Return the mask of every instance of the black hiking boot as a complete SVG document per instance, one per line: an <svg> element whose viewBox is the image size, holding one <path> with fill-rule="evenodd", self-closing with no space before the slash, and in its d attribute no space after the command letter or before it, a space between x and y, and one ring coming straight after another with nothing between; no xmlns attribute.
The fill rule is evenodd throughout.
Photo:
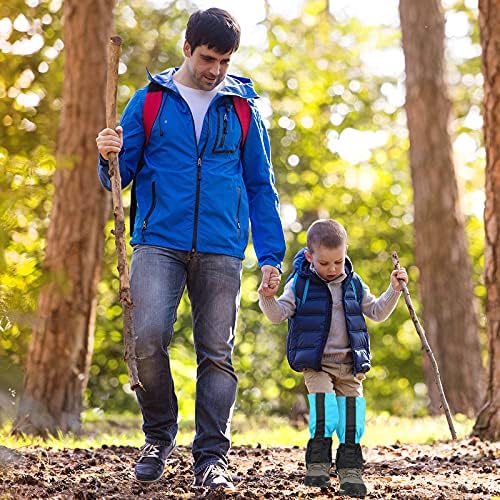
<svg viewBox="0 0 500 500"><path fill-rule="evenodd" d="M332 453L331 449L332 445L332 438L313 438L308 441L306 452L306 466L307 472L303 483L308 486L327 487L330 485L330 471L332 460Z"/></svg>
<svg viewBox="0 0 500 500"><path fill-rule="evenodd" d="M339 488L338 495L344 495L361 498L365 497L367 493L367 489L363 481L362 476L362 469L341 469L337 470L337 474L339 478L340 484Z"/></svg>
<svg viewBox="0 0 500 500"><path fill-rule="evenodd" d="M367 489L362 479L363 459L361 446L358 444L341 444L337 450L336 457L336 470L340 483L338 494L362 498L367 494Z"/></svg>
<svg viewBox="0 0 500 500"><path fill-rule="evenodd" d="M330 473L331 463L311 463L306 465L307 472L303 482L307 486L314 486L318 487L323 488L330 486Z"/></svg>

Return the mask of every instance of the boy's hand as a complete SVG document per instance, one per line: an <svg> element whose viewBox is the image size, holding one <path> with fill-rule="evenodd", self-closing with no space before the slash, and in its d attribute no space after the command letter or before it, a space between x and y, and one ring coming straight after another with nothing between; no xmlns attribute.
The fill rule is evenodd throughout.
<svg viewBox="0 0 500 500"><path fill-rule="evenodd" d="M260 294L266 297L272 297L277 293L281 279L281 275L278 269L272 266L268 265L264 265L261 269L262 273L262 280L258 290Z"/></svg>
<svg viewBox="0 0 500 500"><path fill-rule="evenodd" d="M398 292L402 290L401 284L398 280L402 280L406 283L404 284L408 283L408 276L405 268L401 268L401 269L392 271L390 279L392 288L396 291L398 291Z"/></svg>
<svg viewBox="0 0 500 500"><path fill-rule="evenodd" d="M121 126L119 126L114 130L110 128L106 128L100 131L96 139L97 148L101 156L107 160L109 152L119 153L122 147L123 143L123 130Z"/></svg>

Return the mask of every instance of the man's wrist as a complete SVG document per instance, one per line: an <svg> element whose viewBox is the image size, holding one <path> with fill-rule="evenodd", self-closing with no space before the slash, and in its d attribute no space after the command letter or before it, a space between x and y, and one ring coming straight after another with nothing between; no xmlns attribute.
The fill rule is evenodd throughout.
<svg viewBox="0 0 500 500"><path fill-rule="evenodd" d="M281 264L267 263L266 263L261 266L261 271L265 266L269 266L274 268L278 270L281 275L283 273Z"/></svg>

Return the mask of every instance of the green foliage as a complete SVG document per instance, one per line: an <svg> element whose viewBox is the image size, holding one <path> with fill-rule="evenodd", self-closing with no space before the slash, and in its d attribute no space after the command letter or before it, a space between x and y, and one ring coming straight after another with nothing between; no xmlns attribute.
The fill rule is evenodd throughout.
<svg viewBox="0 0 500 500"><path fill-rule="evenodd" d="M290 270L292 257L305 243L305 232L312 221L320 217L332 217L344 224L349 234L349 253L357 271L377 295L387 288L392 267L390 253L397 250L403 265L412 266L412 214L410 180L406 162L407 146L406 132L400 124L402 110L390 104L382 91L383 84L396 86L397 82L366 74L361 61L361 52L367 48L375 33L355 20L339 23L327 12L316 12L325 2L308 2L305 15L288 22L274 16L267 19L269 47L253 74L262 94L270 101L273 113L269 116L274 166L284 212L288 243L286 268ZM425 402L423 398L415 397L413 387L422 379L418 337L408 328L406 312L402 303L389 320L379 325L370 325L374 366L365 385L369 408L386 409L399 413L421 413ZM266 385L276 385L276 393L287 403L279 408L286 412L292 403L295 393L304 391L300 375L291 373L283 360L285 327L260 326L257 316L257 330L264 329L272 333L264 352L279 353L280 364L272 364L282 375L273 373ZM369 144L360 156L348 148L362 148L365 141ZM387 42L382 35L377 42L383 45L392 41L392 33ZM344 142L353 134L360 143ZM254 374L256 387L262 373ZM416 280L415 272L410 268L411 280ZM286 212L293 214L288 221Z"/></svg>
<svg viewBox="0 0 500 500"><path fill-rule="evenodd" d="M296 19L284 19L271 12L263 23L267 31L267 47L241 47L232 72L251 75L262 98L259 102L271 136L274 168L288 244L284 277L290 272L293 256L305 243L305 230L318 217L334 217L346 226L349 236L349 254L358 272L377 296L387 288L391 269L390 253L395 249L410 275L410 291L418 309L418 270L413 266L412 195L407 160L408 140L403 109L402 78L369 73L364 62L372 50L399 46L399 32L394 28L365 26L355 19L338 19L325 10L325 1L305 1L303 13ZM0 387L20 388L19 372L27 352L39 288L44 283L43 252L51 205L54 154L63 75L61 2L54 0L13 0L0 6L0 26L6 26L22 13L28 24L18 20L8 36L0 34L0 41L10 44L10 52L0 45L0 185ZM288 415L297 394L305 392L302 375L291 371L285 359L286 325L272 326L259 311L257 291L260 274L251 244L245 262L234 361L240 379L236 415ZM364 385L369 409L408 416L425 414L426 393L422 375L420 343L402 301L388 321L370 325L374 366ZM153 73L182 63L180 46L188 12L172 1L157 9L152 3L135 0L116 4L115 27L124 40L118 97L120 110L136 90L146 84L146 66ZM450 91L456 116L453 126L458 170L464 193L464 201L477 296L483 300L485 293L481 275L483 260L483 229L476 207L482 193L484 152L477 112L482 98L479 56L467 57L450 57ZM119 304L115 249L111 221L107 224L103 273L99 285L94 354L85 405L113 412L138 411L134 396L128 388L127 371L123 360L121 308ZM183 425L189 425L194 411L195 367L189 301L184 296L179 308L171 354ZM449 2L449 14L464 12L470 20L470 32L463 38L478 44L477 14L461 1ZM40 36L44 46L29 53L22 40L36 48ZM126 207L130 196L125 192Z"/></svg>

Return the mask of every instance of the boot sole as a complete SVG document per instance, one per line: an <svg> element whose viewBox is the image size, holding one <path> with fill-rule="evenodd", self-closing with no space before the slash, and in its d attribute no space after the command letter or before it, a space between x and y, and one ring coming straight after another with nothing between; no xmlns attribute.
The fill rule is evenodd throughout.
<svg viewBox="0 0 500 500"><path fill-rule="evenodd" d="M349 496L357 498L364 498L367 494L367 490L365 486L359 485L350 484L348 488L346 489L339 489L338 494L337 492L338 495Z"/></svg>
<svg viewBox="0 0 500 500"><path fill-rule="evenodd" d="M330 486L330 482L329 478L326 478L318 476L316 477L305 477L304 482L305 485L308 486L322 487L326 487Z"/></svg>

